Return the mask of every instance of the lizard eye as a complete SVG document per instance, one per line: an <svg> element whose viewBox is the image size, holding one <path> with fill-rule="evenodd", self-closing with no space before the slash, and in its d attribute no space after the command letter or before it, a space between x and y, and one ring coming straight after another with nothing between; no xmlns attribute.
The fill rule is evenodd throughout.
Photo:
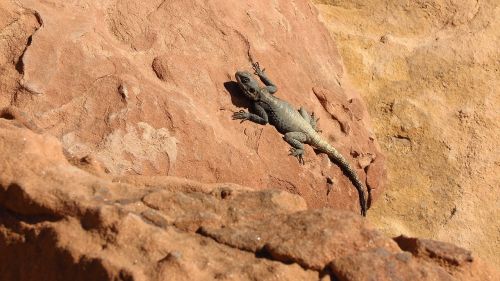
<svg viewBox="0 0 500 281"><path fill-rule="evenodd" d="M245 77L242 77L241 80L244 84L245 83L249 82L249 78Z"/></svg>
<svg viewBox="0 0 500 281"><path fill-rule="evenodd" d="M254 93L255 93L255 89L253 88L249 88L249 92Z"/></svg>

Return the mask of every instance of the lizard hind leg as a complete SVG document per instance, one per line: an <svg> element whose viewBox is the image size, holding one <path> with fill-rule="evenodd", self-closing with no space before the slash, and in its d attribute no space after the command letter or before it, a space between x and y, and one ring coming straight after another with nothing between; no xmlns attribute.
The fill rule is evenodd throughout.
<svg viewBox="0 0 500 281"><path fill-rule="evenodd" d="M297 157L298 160L300 164L305 164L303 157L304 153L304 144L307 140L307 136L305 133L301 132L289 132L284 135L284 140L292 146L290 150L290 155Z"/></svg>
<svg viewBox="0 0 500 281"><path fill-rule="evenodd" d="M320 118L316 118L314 112L310 114L307 111L307 110L302 107L300 107L299 110L300 115L307 121L316 132L320 132L322 131L317 128L317 123L319 119Z"/></svg>

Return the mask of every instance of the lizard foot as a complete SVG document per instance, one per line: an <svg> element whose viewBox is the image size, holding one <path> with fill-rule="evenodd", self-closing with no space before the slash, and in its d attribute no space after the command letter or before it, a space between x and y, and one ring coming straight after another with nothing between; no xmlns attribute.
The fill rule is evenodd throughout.
<svg viewBox="0 0 500 281"><path fill-rule="evenodd" d="M249 113L244 111L245 110L240 110L240 111L233 113L232 118L234 120L243 120L239 123L241 123L249 119L250 114Z"/></svg>
<svg viewBox="0 0 500 281"><path fill-rule="evenodd" d="M295 148L291 147L293 148L290 148L290 155L296 157L297 157L298 160L300 164L304 165L305 163L303 156L304 155L304 151L303 149L299 149Z"/></svg>
<svg viewBox="0 0 500 281"><path fill-rule="evenodd" d="M257 62L253 63L252 64L252 68L253 68L255 72L253 73L259 76L262 76L265 70L266 69L261 69L259 63Z"/></svg>
<svg viewBox="0 0 500 281"><path fill-rule="evenodd" d="M312 114L310 116L310 123L313 128L316 132L320 133L323 131L319 129L318 130L317 124L320 118L316 118L315 114L313 111Z"/></svg>

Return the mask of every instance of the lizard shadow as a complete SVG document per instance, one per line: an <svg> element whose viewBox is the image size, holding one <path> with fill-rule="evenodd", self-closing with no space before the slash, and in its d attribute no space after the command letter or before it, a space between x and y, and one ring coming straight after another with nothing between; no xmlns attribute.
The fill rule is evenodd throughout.
<svg viewBox="0 0 500 281"><path fill-rule="evenodd" d="M252 108L252 104L243 94L237 82L233 81L228 81L223 83L225 88L229 93L231 97L231 101L236 107L250 109Z"/></svg>

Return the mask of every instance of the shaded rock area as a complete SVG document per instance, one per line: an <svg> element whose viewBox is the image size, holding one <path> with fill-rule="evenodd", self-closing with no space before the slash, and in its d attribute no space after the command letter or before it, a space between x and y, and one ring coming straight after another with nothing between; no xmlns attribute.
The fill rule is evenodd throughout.
<svg viewBox="0 0 500 281"><path fill-rule="evenodd" d="M316 7L308 1L239 1L165 1L159 0L65 1L5 0L0 3L0 90L0 108L9 107L39 131L50 134L60 140L68 157L99 162L103 172L115 176L133 175L152 176L167 175L208 182L231 182L255 188L273 187L304 196L309 207L330 207L359 211L358 193L347 177L324 155L316 155L312 148L307 148L304 166L289 154L289 146L272 126L262 126L249 122L241 123L231 119L232 113L249 107L233 81L236 70L250 70L252 60L259 62L278 86L277 96L290 102L298 108L303 106L320 118L321 133L348 159L370 191L370 203L375 201L382 192L386 176L384 157L372 132L366 108L357 93L339 86L344 79L338 51L326 28L319 22Z"/></svg>
<svg viewBox="0 0 500 281"><path fill-rule="evenodd" d="M472 259L467 251L441 242L406 238L392 239L383 235L358 214L330 209L307 210L305 200L297 195L278 190L256 190L234 184L217 183L207 184L171 176L97 176L99 169L93 161L87 160L75 167L65 156L61 143L49 134L36 134L16 120L0 119L0 147L3 152L0 163L0 280L7 280L58 280L375 280L457 280L498 280L500 274L477 259ZM436 255L448 261L460 261L443 264Z"/></svg>
<svg viewBox="0 0 500 281"><path fill-rule="evenodd" d="M377 138L387 158L388 182L384 195L369 214L369 219L388 234L395 236L402 234L446 241L468 248L500 266L500 194L499 190L500 102L500 0L427 0L417 1L365 0L314 0L341 53L347 76L366 102Z"/></svg>

